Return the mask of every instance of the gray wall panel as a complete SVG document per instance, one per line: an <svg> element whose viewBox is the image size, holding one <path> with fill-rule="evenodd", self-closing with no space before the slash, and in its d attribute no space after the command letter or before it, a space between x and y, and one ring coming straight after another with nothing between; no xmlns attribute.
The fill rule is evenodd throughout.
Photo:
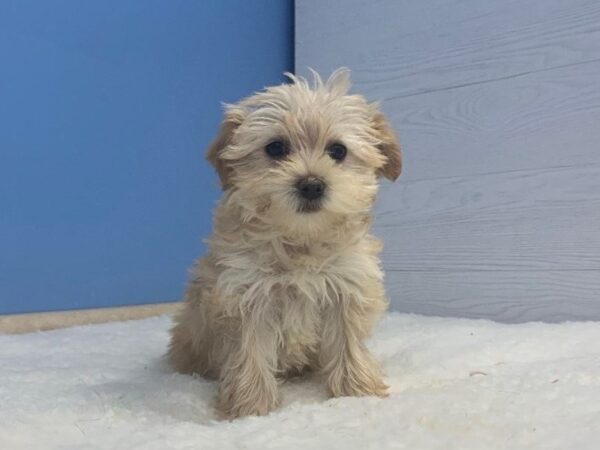
<svg viewBox="0 0 600 450"><path fill-rule="evenodd" d="M325 75L342 65L353 69L354 90L380 102L399 133L405 156L405 172L397 184L384 183L378 203L375 232L385 240L384 263L387 273L387 289L395 310L428 314L489 318L508 322L600 319L600 2L587 0L454 1L442 0L416 1L296 0L296 71L306 75L308 65Z"/></svg>

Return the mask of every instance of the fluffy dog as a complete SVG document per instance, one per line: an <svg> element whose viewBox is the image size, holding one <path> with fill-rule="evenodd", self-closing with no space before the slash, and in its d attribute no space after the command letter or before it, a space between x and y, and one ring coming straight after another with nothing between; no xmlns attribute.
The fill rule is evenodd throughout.
<svg viewBox="0 0 600 450"><path fill-rule="evenodd" d="M272 87L227 107L219 134L209 148L207 157L218 172L224 192L214 214L214 232L208 243L208 253L194 267L184 306L172 330L169 357L176 370L219 380L217 408L225 418L266 414L278 405L278 380L311 370L323 373L331 396L385 396L387 388L382 378L382 372L363 342L387 305L379 260L380 242L370 235L371 211L381 175L394 181L401 172L401 153L395 134L376 104L370 104L361 96L347 94L350 86L348 71L340 68L325 82L314 72L314 82L288 74L291 83Z"/></svg>

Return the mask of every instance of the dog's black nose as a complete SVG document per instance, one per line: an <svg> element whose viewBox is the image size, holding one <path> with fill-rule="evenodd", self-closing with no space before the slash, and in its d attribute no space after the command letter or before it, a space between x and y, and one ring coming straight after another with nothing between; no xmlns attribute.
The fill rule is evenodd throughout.
<svg viewBox="0 0 600 450"><path fill-rule="evenodd" d="M318 199L323 196L326 186L323 180L319 178L313 176L309 176L298 181L296 187L298 191L302 197L308 200L314 200Z"/></svg>

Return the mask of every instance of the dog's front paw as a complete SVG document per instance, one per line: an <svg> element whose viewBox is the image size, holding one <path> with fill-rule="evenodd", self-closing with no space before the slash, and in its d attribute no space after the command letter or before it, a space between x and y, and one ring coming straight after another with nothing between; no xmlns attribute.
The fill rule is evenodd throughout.
<svg viewBox="0 0 600 450"><path fill-rule="evenodd" d="M330 392L333 397L353 396L369 396L388 397L388 386L384 383L378 366L371 367L367 366L363 367L358 367L346 365L335 369L330 375L328 379L328 385Z"/></svg>
<svg viewBox="0 0 600 450"><path fill-rule="evenodd" d="M259 416L266 415L276 407L278 403L277 391L271 388L259 385L252 386L235 383L230 385L220 385L217 401L217 411L219 416L224 419L231 420L245 416L254 415Z"/></svg>

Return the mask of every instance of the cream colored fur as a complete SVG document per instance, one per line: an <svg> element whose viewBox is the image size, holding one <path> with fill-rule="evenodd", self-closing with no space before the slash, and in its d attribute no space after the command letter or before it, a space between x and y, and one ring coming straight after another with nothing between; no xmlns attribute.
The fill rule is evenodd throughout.
<svg viewBox="0 0 600 450"><path fill-rule="evenodd" d="M308 370L323 373L332 396L387 395L379 366L363 343L378 317L387 307L378 255L382 245L369 234L372 207L381 175L394 180L401 171L400 149L393 132L376 105L367 103L361 95L348 95L349 83L348 70L335 71L325 84L315 73L312 86L306 79L289 75L291 83L269 88L227 108L221 131L209 150L208 157L220 175L224 194L214 214L214 232L208 243L208 254L195 265L183 309L176 319L169 352L171 362L178 371L198 374L219 380L217 408L227 418L268 413L278 405L278 381ZM318 176L327 182L327 196L318 212L299 212L299 199L293 189L297 180L308 175ZM283 139L289 143L290 153L285 159L274 161L263 150L272 139ZM345 161L334 161L325 150L331 142L341 142L349 149Z"/></svg>

